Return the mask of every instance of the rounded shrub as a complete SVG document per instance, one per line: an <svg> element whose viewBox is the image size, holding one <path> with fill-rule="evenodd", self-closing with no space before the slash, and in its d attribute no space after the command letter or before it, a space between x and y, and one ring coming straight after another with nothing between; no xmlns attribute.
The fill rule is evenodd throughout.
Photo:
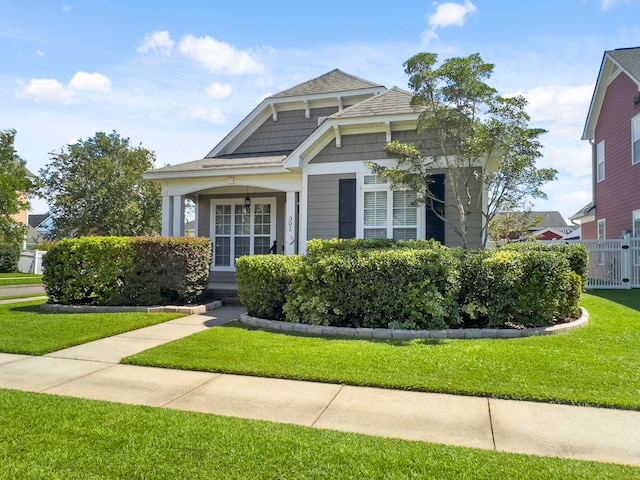
<svg viewBox="0 0 640 480"><path fill-rule="evenodd" d="M256 255L240 257L236 262L236 275L239 295L242 304L247 310L249 315L272 320L284 320L283 309L287 295L291 288L291 278L297 274L302 265L303 257L295 255Z"/></svg>

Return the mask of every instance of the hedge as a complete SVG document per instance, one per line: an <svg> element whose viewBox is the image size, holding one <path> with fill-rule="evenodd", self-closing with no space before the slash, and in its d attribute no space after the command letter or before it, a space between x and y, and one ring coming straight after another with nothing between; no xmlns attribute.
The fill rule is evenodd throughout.
<svg viewBox="0 0 640 480"><path fill-rule="evenodd" d="M579 305L581 286L580 277L572 271L566 257L553 252L525 250L520 251L506 250L474 251L466 253L461 267L462 285L459 302L464 315L466 327L489 327L520 326L533 327L549 325L554 319L564 318L567 314L575 313Z"/></svg>
<svg viewBox="0 0 640 480"><path fill-rule="evenodd" d="M242 300L242 305L246 308L249 315L276 320L284 320L283 307L290 289L292 276L300 270L303 260L302 256L269 255L241 256L236 262L236 274L239 296Z"/></svg>
<svg viewBox="0 0 640 480"><path fill-rule="evenodd" d="M187 303L194 300L205 288L211 260L211 240L203 238L130 237L85 237L78 239L68 239L55 243L43 258L43 284L51 302L71 304L123 305L146 305L176 303Z"/></svg>
<svg viewBox="0 0 640 480"><path fill-rule="evenodd" d="M390 240L312 240L309 244L307 257L275 255L238 258L237 271L239 297L251 316L309 324L357 327L422 329L435 329L467 327L528 327L549 325L564 318L577 316L584 279L584 251L582 246L530 246L482 251L465 251L443 247L437 242L398 242Z"/></svg>
<svg viewBox="0 0 640 480"><path fill-rule="evenodd" d="M0 243L0 273L15 273L18 269L18 265L20 257L20 246L13 244Z"/></svg>
<svg viewBox="0 0 640 480"><path fill-rule="evenodd" d="M317 257L307 257L298 274L293 276L291 291L283 308L287 321L312 324L357 327L434 329L452 327L461 323L456 301L458 289L458 257L453 250L427 249L407 249L365 250L352 253L329 254Z"/></svg>
<svg viewBox="0 0 640 480"><path fill-rule="evenodd" d="M582 279L582 291L585 291L588 279L589 263L589 253L586 247L581 244L565 244L561 243L545 244L534 242L525 242L523 243L516 243L508 244L502 247L503 250L518 251L518 252L527 251L534 251L553 252L563 255L569 262L570 268Z"/></svg>

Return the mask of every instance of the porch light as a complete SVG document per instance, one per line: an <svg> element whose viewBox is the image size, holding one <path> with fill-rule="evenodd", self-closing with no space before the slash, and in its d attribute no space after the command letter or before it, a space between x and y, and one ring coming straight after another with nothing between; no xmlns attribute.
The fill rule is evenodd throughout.
<svg viewBox="0 0 640 480"><path fill-rule="evenodd" d="M248 212L251 206L251 200L248 194L247 195L244 200L244 208L245 212Z"/></svg>

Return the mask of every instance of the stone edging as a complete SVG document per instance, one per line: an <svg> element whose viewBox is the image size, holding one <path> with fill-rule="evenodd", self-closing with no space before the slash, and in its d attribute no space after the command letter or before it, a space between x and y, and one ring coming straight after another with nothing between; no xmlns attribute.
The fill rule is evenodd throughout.
<svg viewBox="0 0 640 480"><path fill-rule="evenodd" d="M79 305L43 304L41 308L63 313L109 313L132 312L159 313L171 313L198 314L221 307L223 302L218 300L202 305L190 306L101 306Z"/></svg>
<svg viewBox="0 0 640 480"><path fill-rule="evenodd" d="M582 307L582 316L578 319L567 323L546 327L515 329L481 329L477 328L463 329L429 330L408 330L373 328L354 328L312 325L271 320L262 319L242 314L240 320L244 324L256 327L284 331L321 335L340 336L367 339L367 338L386 339L477 339L488 338L505 339L549 335L567 332L588 325L588 312Z"/></svg>

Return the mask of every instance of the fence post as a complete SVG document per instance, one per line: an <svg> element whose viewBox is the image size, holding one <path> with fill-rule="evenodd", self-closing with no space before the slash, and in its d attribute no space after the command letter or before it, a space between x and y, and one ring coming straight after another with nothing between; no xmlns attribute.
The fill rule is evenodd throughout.
<svg viewBox="0 0 640 480"><path fill-rule="evenodd" d="M632 253L630 248L631 238L631 234L627 232L623 234L622 241L621 264L621 275L624 289L631 289L632 287L631 277L632 267Z"/></svg>

